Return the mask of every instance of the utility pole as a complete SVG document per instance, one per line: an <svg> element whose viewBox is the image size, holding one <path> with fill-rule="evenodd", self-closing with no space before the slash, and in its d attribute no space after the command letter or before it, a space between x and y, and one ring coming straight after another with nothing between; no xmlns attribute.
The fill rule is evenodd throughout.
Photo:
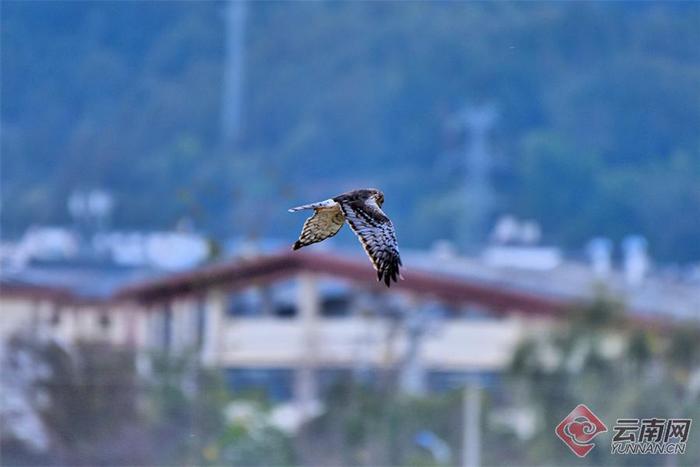
<svg viewBox="0 0 700 467"><path fill-rule="evenodd" d="M320 314L320 299L317 279L311 274L303 274L298 277L299 285L297 300L300 324L302 328L303 350L300 362L296 372L295 393L295 400L300 413L305 419L312 414L318 399L317 374L317 360L319 355L318 328L318 321Z"/></svg>
<svg viewBox="0 0 700 467"><path fill-rule="evenodd" d="M430 303L426 304L413 303L409 312L403 314L402 319L406 335L406 349L400 365L399 384L402 392L416 396L424 395L426 391L426 373L421 354L421 350L426 337L440 324L441 315L434 309Z"/></svg>
<svg viewBox="0 0 700 467"><path fill-rule="evenodd" d="M422 313L420 311L407 317L406 327L407 347L406 352L400 370L399 381L402 392L416 396L420 396L424 394L426 390L425 385L425 378L423 365L421 361L420 350L421 346L426 330L426 320Z"/></svg>
<svg viewBox="0 0 700 467"><path fill-rule="evenodd" d="M480 467L481 433L480 423L481 413L481 391L477 382L471 381L465 386L463 396L463 422L464 426L463 437L462 467Z"/></svg>
<svg viewBox="0 0 700 467"><path fill-rule="evenodd" d="M458 238L463 248L471 249L478 246L484 240L488 227L487 223L493 211L495 197L490 179L492 168L492 155L488 150L487 137L497 118L497 111L493 105L486 105L478 107L467 107L458 116L458 123L465 131L464 155L466 163L466 171L463 190L464 202Z"/></svg>
<svg viewBox="0 0 700 467"><path fill-rule="evenodd" d="M244 45L245 33L245 27L247 12L247 0L230 0L226 6L225 19L226 41L225 45L226 51L224 66L224 84L221 122L222 128L222 141L225 147L229 148L236 143L241 133L242 119L244 59L245 49Z"/></svg>

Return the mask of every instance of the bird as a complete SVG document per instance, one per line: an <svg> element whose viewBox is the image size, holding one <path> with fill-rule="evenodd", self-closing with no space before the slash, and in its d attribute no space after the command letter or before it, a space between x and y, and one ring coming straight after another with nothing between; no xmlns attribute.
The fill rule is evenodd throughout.
<svg viewBox="0 0 700 467"><path fill-rule="evenodd" d="M358 238L364 250L372 263L377 274L377 281L384 282L387 287L391 286L391 281L398 282L398 278L403 279L399 269L402 266L395 229L390 219L381 209L384 202L384 194L378 189L369 188L350 191L326 200L291 208L288 212L294 212L313 209L315 213L305 221L299 239L293 244L292 249L296 250L315 243L320 242L337 234L346 221Z"/></svg>

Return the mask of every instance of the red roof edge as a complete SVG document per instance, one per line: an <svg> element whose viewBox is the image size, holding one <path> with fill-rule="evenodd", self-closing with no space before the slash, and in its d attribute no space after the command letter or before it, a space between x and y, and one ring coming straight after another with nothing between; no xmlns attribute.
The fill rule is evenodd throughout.
<svg viewBox="0 0 700 467"><path fill-rule="evenodd" d="M158 279L145 281L125 288L118 292L114 298L122 300L153 301L165 299L176 295L201 293L206 287L219 286L229 289L244 287L252 283L266 283L303 272L332 275L358 283L378 292L390 291L383 285L377 282L375 273L369 262L346 258L338 255L320 252L282 252L275 254L248 259L234 260ZM391 290L399 290L457 305L473 303L497 312L514 311L537 314L554 314L569 306L570 302L495 285L478 282L467 279L416 270L409 270L404 273L406 279L392 285Z"/></svg>

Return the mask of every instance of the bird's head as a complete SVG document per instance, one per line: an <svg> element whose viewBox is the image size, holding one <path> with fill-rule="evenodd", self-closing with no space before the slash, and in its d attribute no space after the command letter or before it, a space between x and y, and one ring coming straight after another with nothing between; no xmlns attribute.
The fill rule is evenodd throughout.
<svg viewBox="0 0 700 467"><path fill-rule="evenodd" d="M370 189L367 191L370 191L371 195L370 195L377 203L380 207L381 207L384 201L384 196L383 192L377 189Z"/></svg>

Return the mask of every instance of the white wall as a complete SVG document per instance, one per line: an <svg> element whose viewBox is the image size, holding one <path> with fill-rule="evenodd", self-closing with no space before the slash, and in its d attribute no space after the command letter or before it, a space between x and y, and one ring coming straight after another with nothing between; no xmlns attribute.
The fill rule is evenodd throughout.
<svg viewBox="0 0 700 467"><path fill-rule="evenodd" d="M523 320L514 317L498 320L447 320L423 338L421 357L428 370L500 370L507 366L514 350L526 331ZM258 366L281 367L296 367L307 358L304 331L298 319L254 318L233 318L227 317L221 329L222 339L216 365L224 367L251 367ZM352 367L361 363L379 366L396 363L406 349L406 336L403 332L397 335L392 351L388 349L388 322L378 318L348 317L344 318L319 319L315 328L317 353L313 357L317 366L338 367Z"/></svg>

